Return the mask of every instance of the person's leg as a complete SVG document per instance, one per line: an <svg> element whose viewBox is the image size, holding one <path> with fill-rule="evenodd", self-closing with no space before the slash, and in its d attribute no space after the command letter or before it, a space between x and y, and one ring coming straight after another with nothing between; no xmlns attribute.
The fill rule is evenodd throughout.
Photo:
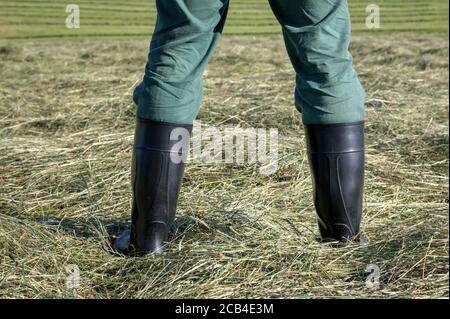
<svg viewBox="0 0 450 319"><path fill-rule="evenodd" d="M228 8L228 0L156 0L158 14L155 29L150 46L148 61L146 65L144 78L141 84L136 88L133 98L138 106L137 113L138 117L160 122L192 124L197 115L201 103L203 88L203 74L206 66L214 51L222 32Z"/></svg>
<svg viewBox="0 0 450 319"><path fill-rule="evenodd" d="M350 41L350 21L347 0L268 0L282 28L288 53L296 72L296 81L295 102L297 109L301 112L306 134L309 157L314 185L314 198L322 237L326 239L348 240L358 235L362 210L364 170L364 125L365 111L364 106L365 94L352 65L352 57L348 50Z"/></svg>
<svg viewBox="0 0 450 319"><path fill-rule="evenodd" d="M184 161L180 161L178 150L186 154L193 122L198 112L202 97L203 75L205 67L212 54L220 36L226 16L229 0L157 0L158 19L151 44L143 82L134 90L133 99L137 105L136 127L132 169L133 202L131 230L123 233L115 242L115 247L119 250L143 254L151 252L161 253L175 215L181 181L184 169Z"/></svg>

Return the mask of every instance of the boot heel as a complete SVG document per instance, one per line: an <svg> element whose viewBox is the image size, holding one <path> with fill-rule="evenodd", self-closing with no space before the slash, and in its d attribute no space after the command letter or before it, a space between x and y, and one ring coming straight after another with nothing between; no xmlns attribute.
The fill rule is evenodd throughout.
<svg viewBox="0 0 450 319"><path fill-rule="evenodd" d="M162 222L151 222L145 230L145 234L141 235L144 239L141 247L140 247L136 251L140 254L154 253L154 254L158 255L162 253L166 244L167 244L169 231L166 223Z"/></svg>

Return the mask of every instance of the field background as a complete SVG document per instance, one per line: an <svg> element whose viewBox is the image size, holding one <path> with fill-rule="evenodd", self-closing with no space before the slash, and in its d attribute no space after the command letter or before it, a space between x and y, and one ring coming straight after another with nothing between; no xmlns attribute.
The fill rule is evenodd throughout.
<svg viewBox="0 0 450 319"><path fill-rule="evenodd" d="M116 38L145 38L152 32L156 14L154 1L146 0L131 0L126 2L119 0L99 0L95 1L85 0L68 1L60 0L29 0L11 1L0 0L0 39L36 39L97 38L101 37ZM448 32L448 1L442 0L378 0L374 3L380 6L382 23L382 32L389 31L427 31ZM279 33L279 26L272 13L266 0L232 0L225 34L234 35L270 35ZM349 0L352 17L354 31L367 31L365 24L367 14L365 10L368 5L375 2L370 0ZM65 9L68 3L74 3L80 6L81 29L65 29L65 21L67 14Z"/></svg>
<svg viewBox="0 0 450 319"><path fill-rule="evenodd" d="M302 126L292 104L294 77L277 25L264 0L233 0L224 39L208 68L205 81L205 98L199 118L203 124L224 127L274 127L280 130L280 153L279 172L263 177L253 165L188 164L172 241L162 257L128 258L115 253L110 246L111 237L129 226L130 192L129 182L135 108L130 98L134 86L141 78L147 54L148 40L155 19L154 0L73 1L81 6L81 30L65 29L65 2L57 0L0 1L0 298L70 298L74 295L66 287L66 265L75 264L82 270L78 298L222 298L239 297L312 298L330 297L433 298L449 296L448 135L449 80L448 75L448 1L411 1L381 0L382 30L368 31L364 29L365 6L373 1L350 1L354 30L352 49L356 67L367 92L367 160L365 205L362 229L369 244L337 247L318 243L315 213L311 203L312 189ZM377 264L381 271L381 286L375 290L367 289L365 267L370 264Z"/></svg>

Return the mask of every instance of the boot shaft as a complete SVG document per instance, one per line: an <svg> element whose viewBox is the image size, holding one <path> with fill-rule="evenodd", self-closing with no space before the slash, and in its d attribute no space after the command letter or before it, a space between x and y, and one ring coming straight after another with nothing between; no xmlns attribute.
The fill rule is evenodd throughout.
<svg viewBox="0 0 450 319"><path fill-rule="evenodd" d="M167 239L170 227L174 219L189 145L190 136L192 129L192 125L182 125L166 123L160 123L137 118L136 125L132 171L132 178L133 200L131 235L130 242L136 252L159 252Z"/></svg>
<svg viewBox="0 0 450 319"><path fill-rule="evenodd" d="M352 239L359 234L363 203L364 173L364 122L357 123L328 125L305 125L308 152L308 156L312 174L314 201L319 221L319 227L323 238L344 241Z"/></svg>

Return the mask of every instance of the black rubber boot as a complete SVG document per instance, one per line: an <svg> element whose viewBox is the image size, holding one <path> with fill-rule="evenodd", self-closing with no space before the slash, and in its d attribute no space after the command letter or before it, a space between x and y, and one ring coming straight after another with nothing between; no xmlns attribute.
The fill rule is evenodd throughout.
<svg viewBox="0 0 450 319"><path fill-rule="evenodd" d="M320 233L324 240L336 240L344 242L351 240L363 241L359 234L363 203L364 173L364 161L365 157L364 146L364 122L343 124L325 125L305 125L308 154L313 180L314 202L318 216Z"/></svg>
<svg viewBox="0 0 450 319"><path fill-rule="evenodd" d="M138 118L136 122L135 141L132 165L132 182L133 196L131 229L123 233L115 242L116 249L128 253L140 255L150 253L160 254L167 240L170 228L174 220L183 172L188 152L190 135L192 130L192 126L155 122Z"/></svg>

